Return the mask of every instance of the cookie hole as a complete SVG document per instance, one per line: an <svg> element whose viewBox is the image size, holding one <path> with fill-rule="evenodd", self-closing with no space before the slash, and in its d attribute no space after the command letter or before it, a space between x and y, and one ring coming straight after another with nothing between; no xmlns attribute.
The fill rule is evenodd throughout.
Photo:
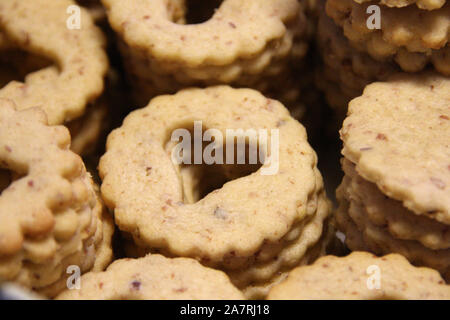
<svg viewBox="0 0 450 320"><path fill-rule="evenodd" d="M13 48L13 49L0 50L0 89L12 81L17 81L24 82L27 75L33 72L55 65L52 61L42 56L29 53L20 49Z"/></svg>
<svg viewBox="0 0 450 320"><path fill-rule="evenodd" d="M13 182L22 178L25 175L20 174L8 169L0 168L0 195L2 194L4 190L8 189Z"/></svg>
<svg viewBox="0 0 450 320"><path fill-rule="evenodd" d="M209 1L201 0L185 0L185 13L183 19L179 20L178 23L191 25L192 24L200 24L205 22L211 19L215 13L217 9L222 5L223 0L207 0Z"/></svg>
<svg viewBox="0 0 450 320"><path fill-rule="evenodd" d="M183 199L184 203L191 204L198 202L214 191L220 189L228 182L251 175L259 170L264 162L264 152L261 152L262 160L259 154L259 146L258 142L246 136L229 140L230 145L227 149L227 140L224 134L222 143L218 142L217 147L213 148L214 138L210 141L202 141L201 137L195 141L194 129L185 129L189 131L190 141L190 149L186 148L180 153L183 164L176 165L183 188ZM171 142L166 145L166 150L171 154L177 142ZM208 130L203 128L203 134ZM195 155L197 152L197 162Z"/></svg>

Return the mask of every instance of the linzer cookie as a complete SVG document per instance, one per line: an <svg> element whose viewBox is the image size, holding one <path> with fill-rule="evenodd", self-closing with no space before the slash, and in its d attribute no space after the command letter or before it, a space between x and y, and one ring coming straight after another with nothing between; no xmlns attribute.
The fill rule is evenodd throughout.
<svg viewBox="0 0 450 320"><path fill-rule="evenodd" d="M281 76L290 69L289 64L292 60L298 61L306 54L308 45L306 39L308 26L302 4L295 0L271 0L262 2L258 0L225 0L219 5L220 1L194 1L198 7L190 8L189 1L139 1L101 0L107 9L108 18L112 27L120 37L122 54L139 104L145 105L150 98L158 94L173 93L182 88L193 86L204 86L218 84L229 84L242 87L256 87L262 80L271 81L274 77ZM209 12L203 17L198 17L199 12ZM210 6L217 4L216 10ZM211 7L206 10L205 6Z"/></svg>
<svg viewBox="0 0 450 320"><path fill-rule="evenodd" d="M311 264L318 258L327 254L331 245L338 241L335 235L335 230L328 218L328 221L324 221L322 226L320 223L311 223L304 231L300 239L289 245L280 252L280 257L275 257L274 262L264 265L260 264L249 270L244 270L244 272L229 273L230 279L239 287L243 288L242 290L246 297L250 299L265 299L271 288L285 279L292 268ZM277 265L283 266L270 276L270 278L258 281L254 280L243 284L243 277L250 274L255 275L260 279L266 274L274 270ZM319 232L323 232L317 241L316 235ZM316 241L314 245L310 246L313 241Z"/></svg>
<svg viewBox="0 0 450 320"><path fill-rule="evenodd" d="M348 188L348 182L344 177L344 181L338 190L338 197L342 207L346 207L347 209L340 208L337 213L339 226L344 233L350 234L352 238L347 241L347 246L353 250L367 250L381 255L387 252L395 252L407 257L414 265L426 266L440 271L444 278L448 280L450 260L450 249L431 249L414 240L403 240L399 238L395 238L389 231L386 225L380 226L372 222L369 217L368 210L364 207L364 203L355 197ZM424 233L422 237L427 236Z"/></svg>
<svg viewBox="0 0 450 320"><path fill-rule="evenodd" d="M36 108L17 111L11 101L1 99L0 116L0 155L1 177L0 213L1 217L0 232L0 281L13 281L51 297L59 293L64 286L67 275L66 268L71 265L78 266L82 273L92 269L101 270L108 264L111 257L110 240L113 224L103 214L103 207L96 194L91 178L87 173L79 156L68 150L70 139L67 129L59 126L51 127L46 125L46 117L44 112ZM100 251L102 256L96 261L96 255Z"/></svg>
<svg viewBox="0 0 450 320"><path fill-rule="evenodd" d="M430 11L420 9L415 6L408 6L400 8L391 8L379 5L381 29L373 28L368 28L367 23L369 17L367 13L367 7L377 2L359 4L351 0L326 0L326 12L338 25L342 27L345 35L355 47L370 54L374 59L383 60L393 58L404 71L411 72L416 72L421 70L430 62L434 65L435 69L445 75L450 75L449 71L450 59L448 53L448 46L450 23L450 3L446 3L439 9Z"/></svg>
<svg viewBox="0 0 450 320"><path fill-rule="evenodd" d="M100 161L99 169L103 182L101 189L106 203L114 213L116 223L121 230L131 235L137 246L169 255L195 258L206 265L227 271L234 283L243 288L253 283L267 283L279 272L295 267L307 250L319 241L330 212L330 205L324 194L322 178L316 167L317 157L307 142L305 130L279 102L266 98L256 91L248 89L235 89L225 86L203 89L188 89L171 96L161 96L152 100L148 106L132 113L126 118L121 128L112 132L108 138L107 151ZM214 130L226 136L229 130L244 132L267 130L269 139L278 139L276 143L267 148L259 138L248 140L247 150L258 147L263 153L263 157L270 160L261 165L249 164L225 164L215 163L207 165L201 161L197 165L184 163L180 165L173 163L173 151L176 146L170 137L177 129L187 133L194 131L196 121L201 121L203 128ZM224 141L218 142L224 151L230 148ZM202 156L204 151L205 146L199 146Z"/></svg>
<svg viewBox="0 0 450 320"><path fill-rule="evenodd" d="M108 64L104 49L104 38L100 31L94 24L91 17L86 10L81 9L81 29L70 29L67 25L67 8L76 3L70 0L53 1L39 0L33 1L5 0L0 3L0 27L3 41L0 41L2 49L6 47L21 50L51 59L55 63L26 76L24 82L12 81L0 90L0 97L13 100L20 109L39 106L46 112L50 124L61 124L81 116L89 102L93 102L103 91L103 80Z"/></svg>
<svg viewBox="0 0 450 320"><path fill-rule="evenodd" d="M60 300L190 300L240 300L245 298L241 292L233 286L225 274L217 270L206 268L193 259L183 258L168 259L160 255L149 255L139 259L124 259L115 261L105 272L96 273L92 272L85 275L81 278L82 286L80 290L67 290L56 298Z"/></svg>
<svg viewBox="0 0 450 320"><path fill-rule="evenodd" d="M334 107L341 117L344 118L347 111L348 102L354 98L361 95L365 86L375 81L385 80L391 75L400 70L394 63L377 61L370 57L367 53L361 52L351 46L349 42L345 37L340 27L333 23L333 22L322 9L319 13L317 37L318 50L322 58L322 66L317 68L316 81L317 85L325 92L327 101L330 106Z"/></svg>
<svg viewBox="0 0 450 320"><path fill-rule="evenodd" d="M351 102L348 116L341 131L341 137L344 143L343 154L345 158L342 163L345 174L344 180L337 193L340 204L337 220L338 227L343 231L353 233L347 244L353 250L367 249L380 254L398 252L405 256L414 264L428 266L438 270L448 282L450 275L450 244L449 240L450 226L450 169L448 161L450 154L448 139L450 135L450 80L435 73L428 72L414 75L400 74L385 82L374 83L365 88L364 94Z"/></svg>
<svg viewBox="0 0 450 320"><path fill-rule="evenodd" d="M355 252L345 257L326 256L319 259L312 265L297 268L290 273L285 281L275 287L269 292L268 299L281 300L341 299L376 300L384 299L397 300L426 300L431 299L450 300L450 288L435 270L424 268L413 267L403 256L396 254L390 254L379 258L367 252ZM374 277L379 274L379 283Z"/></svg>

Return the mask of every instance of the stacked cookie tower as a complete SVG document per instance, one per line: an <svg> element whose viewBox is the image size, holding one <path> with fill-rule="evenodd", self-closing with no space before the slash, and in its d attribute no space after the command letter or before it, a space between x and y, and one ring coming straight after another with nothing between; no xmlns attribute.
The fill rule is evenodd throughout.
<svg viewBox="0 0 450 320"><path fill-rule="evenodd" d="M229 275L232 282L250 298L263 298L273 284L282 280L290 269L299 265L307 264L324 253L332 232L329 228L330 204L325 194L321 175L317 168L317 156L307 142L305 130L279 102L266 98L258 92L250 89L233 89L226 85L204 89L189 89L153 99L148 106L132 113L125 119L123 126L109 134L106 154L102 157L99 168L102 181L102 195L108 207L114 211L116 223L121 231L129 234L137 247L146 252L160 252L167 256L189 257L199 260L203 265L223 270ZM171 156L174 145L168 142L168 128L190 131L194 122L201 120L204 128L212 128L224 134L229 129L243 129L262 128L269 131L269 141L273 130L279 132L278 142L266 148L262 143L258 146L251 143L250 147L263 149L277 167L274 171L265 173L269 168L269 161L261 167L242 165L196 165L174 164ZM211 187L202 191L205 186Z"/></svg>
<svg viewBox="0 0 450 320"><path fill-rule="evenodd" d="M394 252L402 254L414 264L433 268L439 271L446 280L450 280L450 92L450 79L435 73L420 73L415 75L404 74L396 76L386 82L373 83L366 88L363 95L353 100L349 106L349 113L341 131L341 137L344 143L342 164L345 176L337 194L340 205L337 215L337 225L346 235L346 243L351 250L367 250L379 254Z"/></svg>
<svg viewBox="0 0 450 320"><path fill-rule="evenodd" d="M17 111L15 105L8 100L0 99L0 162L2 166L0 170L0 211L1 215L0 234L0 280L5 281L13 281L51 297L62 291L66 286L67 273L66 268L72 265L78 266L80 272L103 270L112 259L111 238L114 229L112 219L103 213L103 206L97 194L93 183L80 158L68 149L70 141L69 133L65 128L58 126L51 127L47 125L45 113L37 108Z"/></svg>
<svg viewBox="0 0 450 320"><path fill-rule="evenodd" d="M174 93L181 89L194 86L199 87L221 84L254 88L275 98L294 108L300 94L300 87L296 81L298 75L292 69L298 70L307 51L309 31L303 5L296 0L268 0L262 5L260 0L194 1L142 1L130 0L125 6L121 0L102 0L108 12L108 16L111 26L117 33L121 51L136 102L141 106L146 105L151 98L160 94ZM189 3L194 3L196 7L190 8Z"/></svg>
<svg viewBox="0 0 450 320"><path fill-rule="evenodd" d="M450 286L446 285L439 273L432 269L412 266L404 257L398 254L391 254L381 257L365 252L354 252L345 257L327 256L319 259L311 265L297 268L290 273L288 279L272 288L267 298L271 300L396 300L450 300ZM380 278L368 277L368 272L374 275L380 274Z"/></svg>
<svg viewBox="0 0 450 320"><path fill-rule="evenodd" d="M323 62L322 69L317 75L317 84L326 94L327 99L330 105L337 109L340 116L345 116L348 102L361 94L366 85L375 81L384 81L392 74L399 71L411 72L418 72L428 67L435 70L444 75L450 75L450 49L448 45L450 22L450 3L443 1L376 1L354 0L327 0L323 3L320 14L317 37L317 41Z"/></svg>
<svg viewBox="0 0 450 320"><path fill-rule="evenodd" d="M106 213L98 192L80 157L71 150L84 154L92 142L97 140L105 111L104 106L98 104L98 97L102 94L108 63L104 48L104 38L87 11L83 9L79 12L83 28L73 31L67 25L67 9L77 3L71 0L50 1L42 0L30 1L6 0L0 4L0 150L0 282L12 281L50 297L54 296L66 288L69 266L76 265L80 273L104 270L112 259L111 239L114 228L112 220ZM68 130L60 124L71 126L72 142Z"/></svg>
<svg viewBox="0 0 450 320"><path fill-rule="evenodd" d="M84 9L79 13L83 28L75 31L67 27L67 8L76 4L73 0L57 1L48 6L48 1L40 0L28 2L9 0L3 2L0 11L0 60L1 64L0 71L0 97L13 100L19 110L37 106L44 109L51 125L66 124L71 130L74 151L80 154L87 153L100 135L107 110L104 101L98 99L104 88L104 78L108 68L108 60L104 50L105 42L104 36L94 23L88 12ZM35 28L39 25L46 28ZM47 10L40 9L47 6Z"/></svg>

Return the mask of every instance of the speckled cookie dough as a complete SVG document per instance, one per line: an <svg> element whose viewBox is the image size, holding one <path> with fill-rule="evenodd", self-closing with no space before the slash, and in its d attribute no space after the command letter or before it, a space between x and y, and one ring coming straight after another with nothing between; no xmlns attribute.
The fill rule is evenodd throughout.
<svg viewBox="0 0 450 320"><path fill-rule="evenodd" d="M381 257L377 257L367 252L355 252L345 257L326 256L319 259L311 266L300 267L291 272L286 280L271 289L268 296L269 299L277 300L344 299L342 300L353 299L376 300L384 299L407 300L420 300L431 299L446 300L450 299L450 288L439 275L436 271L426 268L419 268L412 266L403 256L396 254L392 254ZM369 288L368 283L370 275L366 272L370 266L378 266L380 273L380 289L374 290Z"/></svg>
<svg viewBox="0 0 450 320"><path fill-rule="evenodd" d="M66 275L66 266L77 265L83 273L92 269L96 262L96 252L103 243L107 244L108 238L103 235L102 218L103 206L97 197L91 177L87 173L79 156L69 151L70 137L67 129L61 126L47 127L45 113L37 108L17 111L12 101L0 99L0 165L4 183L1 190L0 201L1 222L0 227L0 279L15 282L32 289L45 292L49 296L54 296L60 292L54 288L60 288L61 281ZM106 252L102 256L102 263L98 262L99 266L106 263Z"/></svg>
<svg viewBox="0 0 450 320"><path fill-rule="evenodd" d="M341 131L341 137L344 143L343 154L347 159L356 164L358 173L365 179L377 184L381 191L389 197L403 202L404 206L418 215L423 215L446 224L450 224L450 199L449 195L450 181L450 148L448 144L448 138L450 134L450 79L431 72L416 74L400 74L385 82L377 82L366 87L363 95L355 99L350 103L348 116ZM410 128L420 128L415 131Z"/></svg>
<svg viewBox="0 0 450 320"><path fill-rule="evenodd" d="M104 96L89 104L83 116L74 120L64 123L69 129L71 136L71 150L80 155L85 156L91 153L95 148L99 137L106 126L107 120L107 102ZM24 79L26 75L49 66L51 62L43 57L28 53L0 43L0 88L6 85L16 79Z"/></svg>
<svg viewBox="0 0 450 320"><path fill-rule="evenodd" d="M241 292L233 286L227 277L223 272L204 267L194 259L182 258L169 259L159 255L149 255L139 259L124 259L115 261L105 272L97 273L88 273L81 278L82 284L81 290L67 290L56 298L60 300L167 300L240 300L245 298Z"/></svg>
<svg viewBox="0 0 450 320"><path fill-rule="evenodd" d="M137 1L101 0L107 9L109 22L121 39L120 46L138 103L145 106L150 98L158 94L173 93L185 87L224 84L243 87L252 87L263 78L280 75L289 69L288 61L301 59L307 52L308 45L306 39L308 26L303 7L297 0L269 0L262 2L258 0L224 0L207 22L191 24L186 18L188 1L161 0L147 1Z"/></svg>
<svg viewBox="0 0 450 320"><path fill-rule="evenodd" d="M414 264L432 267L440 271L446 280L450 279L450 249L449 245L450 207L450 199L448 189L450 185L450 152L448 141L450 134L450 80L435 73L428 72L413 75L401 74L394 76L386 82L379 82L367 86L362 96L355 99L350 103L349 114L343 125L341 135L344 145L342 152L345 158L342 163L346 174L337 194L341 207L337 215L338 227L345 233L352 232L352 237L346 242L352 250L368 250L381 254L394 252L403 254Z"/></svg>
<svg viewBox="0 0 450 320"><path fill-rule="evenodd" d="M450 281L450 249L432 250L413 240L403 240L395 238L391 235L385 226L377 226L368 219L368 214L364 204L351 197L347 187L347 180L338 188L338 200L341 204L342 208L337 213L338 228L346 234L351 234L353 238L346 242L347 246L352 250L366 250L381 255L391 253L397 253L402 255L415 265L430 267L440 272L445 280Z"/></svg>
<svg viewBox="0 0 450 320"><path fill-rule="evenodd" d="M344 158L341 164L346 175L344 178L348 194L350 198L363 203L365 207L368 219L374 224L380 227L386 227L392 236L398 239L409 240L416 240L426 247L435 250L450 248L450 225L440 223L437 221L414 213L404 207L401 202L388 198L378 189L376 185L365 180L357 174L353 164Z"/></svg>
<svg viewBox="0 0 450 320"><path fill-rule="evenodd" d="M378 60L394 59L404 71L415 72L422 70L428 62L432 63L437 71L449 76L447 63L449 59L444 52L448 52L448 45L450 25L450 2L438 10L428 11L422 10L412 6L401 8L395 8L381 7L381 29L369 29L366 24L368 17L365 9L372 3L358 4L352 0L328 0L326 4L326 12L339 26L343 27L345 35L355 47L362 51L368 52L372 57Z"/></svg>
<svg viewBox="0 0 450 320"><path fill-rule="evenodd" d="M81 116L87 105L100 95L103 89L103 78L106 72L108 64L106 55L103 48L104 44L104 38L99 29L95 26L87 10L81 9L81 16L82 28L78 30L67 29L66 22L69 16L66 12L67 8L76 2L69 0L53 1L41 0L31 1L5 0L0 3L0 27L8 42L15 48L46 57L56 63L44 69L30 74L26 77L24 82L12 81L0 90L0 97L13 100L20 109L38 106L45 110L50 124L61 124Z"/></svg>
<svg viewBox="0 0 450 320"><path fill-rule="evenodd" d="M307 253L311 247L313 247L320 241L322 234L328 223L327 219L331 210L331 205L323 193L319 198L317 212L303 227L299 236L295 239L289 242L283 244L284 246L276 255L272 257L267 261L260 261L256 260L252 266L234 271L229 271L228 274L233 283L239 288L244 289L253 283L264 283L272 280L275 275L281 271L289 270L297 265Z"/></svg>
<svg viewBox="0 0 450 320"><path fill-rule="evenodd" d="M343 92L348 94L352 94L351 98L361 95L365 86L370 83L376 81L386 80L388 76L398 71L398 68L393 63L376 61L367 54L352 48L348 41L343 34L341 29L322 11L319 16L317 39L319 49L324 65L324 77L340 86ZM345 113L347 108L345 104Z"/></svg>
<svg viewBox="0 0 450 320"><path fill-rule="evenodd" d="M98 198L94 211L97 217L97 227L95 233L91 241L93 245L86 247L85 251L73 255L64 260L64 266L78 265L79 261L84 261L80 268L83 273L92 271L93 272L99 272L104 271L113 260L114 256L112 248L112 239L114 232L114 222L112 216L106 209L100 199ZM67 279L74 274L64 272L60 280L48 286L39 289L39 294L47 297L54 298L60 293L67 289ZM99 189L96 185L95 189Z"/></svg>
<svg viewBox="0 0 450 320"><path fill-rule="evenodd" d="M147 107L134 112L126 118L122 127L116 130L108 137L107 152L101 159L99 169L103 180L102 193L106 203L115 212L115 221L121 230L130 234L138 245L170 255L196 258L206 265L230 271L249 268L256 263L266 262L283 250L286 244L300 237L301 232L305 230L301 224L318 215L318 198L326 205L316 223L320 226L330 210L323 195L322 179L316 167L316 155L307 142L304 128L290 116L288 111L278 102L266 98L256 91L248 89L235 89L225 86L219 86L206 89L188 89L171 96L163 96L153 99ZM203 120L203 128L214 128L225 134L225 129L279 129L279 172L273 175L260 175L267 164L253 172L237 165L220 167L218 172L211 172L210 177L229 176L225 184L202 199L201 188L213 181L202 181L199 170L213 170L212 166L176 166L172 164L170 137L172 131L179 128L191 128L194 121ZM286 264L283 260L265 279ZM321 231L312 231L307 235L320 237ZM144 196L140 190L150 190ZM235 175L240 169L244 174Z"/></svg>
<svg viewBox="0 0 450 320"><path fill-rule="evenodd" d="M381 4L385 6L397 8L400 8L414 4L419 8L421 9L428 10L435 10L441 8L446 2L446 0L381 0L377 1L369 0L352 0L360 4L368 2L377 3Z"/></svg>
<svg viewBox="0 0 450 320"><path fill-rule="evenodd" d="M282 259L286 259L288 262L285 267L276 272L269 280L263 281L257 281L251 282L241 289L245 296L249 299L266 299L271 288L285 279L290 271L294 268L311 264L320 257L326 255L328 247L336 240L335 231L336 231L330 221L325 221L323 225L322 233L320 239L312 246L308 247L306 251L302 252L302 257L298 259L293 257L292 254L295 250L299 251L303 244L299 240L298 244L292 244L290 248L288 247L286 251L290 252L291 256L289 257L289 253L285 254ZM233 274L230 277L233 282Z"/></svg>
<svg viewBox="0 0 450 320"><path fill-rule="evenodd" d="M371 82L385 80L388 76L398 71L399 69L394 62L383 62L375 60L366 53L359 51L351 46L349 42L345 37L341 28L334 23L325 13L324 1L318 3L318 18L316 40L318 52L321 57L321 64L316 67L314 79L316 85L325 95L326 100L329 106L331 106L336 114L336 121L340 126L347 112L348 104L352 99L361 95L365 86Z"/></svg>

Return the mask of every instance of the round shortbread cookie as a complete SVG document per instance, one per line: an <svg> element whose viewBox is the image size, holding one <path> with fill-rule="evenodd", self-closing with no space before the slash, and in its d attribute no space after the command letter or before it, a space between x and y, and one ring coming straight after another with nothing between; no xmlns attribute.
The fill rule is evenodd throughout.
<svg viewBox="0 0 450 320"><path fill-rule="evenodd" d="M301 59L307 52L308 23L303 11L303 7L297 0L268 0L263 3L258 0L224 0L210 19L202 23L189 24L186 18L188 1L163 0L145 1L136 1L102 0L107 9L110 24L120 37L119 45L130 80L133 84L137 102L141 105L145 105L151 97L160 94L174 93L180 89L193 86L202 87L210 85L227 84L242 87L255 87L264 77L275 77L289 70L289 61Z"/></svg>
<svg viewBox="0 0 450 320"><path fill-rule="evenodd" d="M356 164L356 170L365 180L375 183L382 193L391 198L402 202L404 206L416 214L426 216L445 224L450 224L450 198L449 194L450 182L450 147L448 143L450 134L450 79L433 73L422 73L414 75L400 74L385 82L374 83L366 87L362 96L355 99L349 104L349 113L341 131L341 138L344 142L343 153L346 158Z"/></svg>
<svg viewBox="0 0 450 320"><path fill-rule="evenodd" d="M4 41L0 41L0 47L5 48L5 40L12 47L43 56L55 62L55 64L26 76L24 82L12 81L0 90L0 97L13 100L20 109L39 106L46 112L50 124L61 124L81 116L89 102L95 100L101 93L103 89L103 78L106 72L108 64L107 57L103 48L105 43L103 35L95 25L86 9L81 10L82 29L68 29L67 24L68 15L66 11L69 6L76 3L71 0L50 1L44 0L27 1L13 0L3 0L0 5L0 27Z"/></svg>
<svg viewBox="0 0 450 320"><path fill-rule="evenodd" d="M0 110L0 165L3 178L0 200L1 215L0 234L0 280L14 281L26 287L41 291L45 290L50 286L56 285L66 274L65 268L70 265L78 265L83 273L92 269L95 263L95 253L103 238L101 213L103 208L95 192L95 187L80 158L69 150L70 138L67 129L61 126L47 126L45 113L36 107L18 112L12 102L2 99ZM53 290L48 290L50 295L58 294Z"/></svg>
<svg viewBox="0 0 450 320"><path fill-rule="evenodd" d="M223 272L204 267L193 259L181 258L169 259L159 255L149 255L139 259L124 259L115 261L105 272L98 273L92 272L85 275L81 278L82 286L80 290L67 290L56 298L60 300L154 300L175 300L239 300L244 298L241 292L233 286L227 277Z"/></svg>
<svg viewBox="0 0 450 320"><path fill-rule="evenodd" d="M351 199L356 198L366 206L367 216L371 222L378 226L387 228L393 237L405 240L416 240L423 244L424 246L434 250L450 248L450 225L443 224L423 216L415 214L404 207L400 201L392 200L387 197L377 188L375 184L368 182L358 175L353 164L349 161L343 158L342 165L348 184L347 188Z"/></svg>
<svg viewBox="0 0 450 320"><path fill-rule="evenodd" d="M329 68L333 69L336 77L336 83L360 91L360 95L366 85L372 82L385 80L391 75L399 70L393 63L376 61L367 54L352 48L349 42L345 37L340 27L334 24L332 20L324 12L319 15L317 39L319 50L324 63Z"/></svg>
<svg viewBox="0 0 450 320"><path fill-rule="evenodd" d="M368 53L377 60L383 60L393 58L402 69L409 72L416 72L422 70L431 61L438 72L449 75L448 65L449 61L448 52L448 43L450 32L450 2L439 10L425 11L414 7L396 8L381 7L381 29L369 29L366 24L369 17L366 11L370 3L360 5L352 0L328 0L326 4L326 12L337 24L343 28L345 36L350 40L351 44L360 50Z"/></svg>
<svg viewBox="0 0 450 320"><path fill-rule="evenodd" d="M352 234L354 238L346 242L348 246L351 250L367 250L381 255L391 253L398 253L404 256L415 265L426 266L440 271L444 278L448 281L450 274L450 249L432 250L425 247L416 241L408 240L402 240L392 237L385 227L379 227L373 224L368 218L367 211L363 204L355 199L351 199L348 190L348 181L344 180L343 184L339 188L338 199L342 206L338 213L338 228L346 233ZM359 233L361 238L355 235ZM346 212L342 208L347 208Z"/></svg>
<svg viewBox="0 0 450 320"><path fill-rule="evenodd" d="M182 256L194 257L209 265L239 268L241 262L254 255L264 244L278 242L299 222L315 212L308 212L307 205L309 200L317 191L315 170L317 157L307 142L304 128L296 121L290 117L288 112L280 103L266 98L256 91L219 86L206 89L188 89L171 96L163 96L153 99L148 107L134 112L126 118L122 127L114 131L108 138L107 152L100 161L100 174L103 179L102 194L107 205L114 210L116 222L121 230L130 233L138 244L153 249L162 249L165 253ZM216 128L226 137L226 129L231 130L268 129L270 142L272 129L279 133L279 144L278 169L274 174L262 175L263 170L268 169L268 162L264 165L249 175L228 182L202 199L197 198L195 203L186 202L185 194L190 194L190 190L184 191L179 172L180 167L172 164L171 151L166 148L173 130L192 127L193 123L200 119L204 128ZM210 177L226 176L228 169L239 169L240 165L228 166L218 166L218 171ZM153 190L143 197L140 190ZM271 157L270 146L264 158ZM205 181L205 186L215 181ZM206 166L205 171L214 167Z"/></svg>
<svg viewBox="0 0 450 320"><path fill-rule="evenodd" d="M326 255L328 247L336 240L335 231L336 231L329 221L324 224L323 232L320 239L311 248L310 246L300 259L296 261L295 265L292 265L288 268L283 269L274 274L270 280L262 282L254 282L241 289L245 296L249 299L266 299L270 289L284 280L292 269L294 267L304 266L312 263L320 257Z"/></svg>
<svg viewBox="0 0 450 320"><path fill-rule="evenodd" d="M317 260L313 265L300 267L289 273L287 279L280 284L272 288L267 299L279 300L290 299L294 300L327 299L354 299L377 300L383 299L414 300L433 299L446 300L450 299L450 285L445 285L444 281L435 270L413 267L403 256L396 254L392 254L381 257L377 257L367 252L355 252L345 257L326 256ZM372 280L371 275L375 274L377 269L379 273L379 284ZM381 287L374 289L369 285L379 285Z"/></svg>
<svg viewBox="0 0 450 320"><path fill-rule="evenodd" d="M304 227L299 237L284 247L271 261L258 262L246 269L227 272L231 280L237 287L242 289L248 286L252 283L257 283L266 282L272 279L276 273L288 270L298 265L299 261L304 257L310 248L315 246L321 238L323 231L328 223L327 219L331 210L331 204L323 193L319 200L317 212Z"/></svg>

